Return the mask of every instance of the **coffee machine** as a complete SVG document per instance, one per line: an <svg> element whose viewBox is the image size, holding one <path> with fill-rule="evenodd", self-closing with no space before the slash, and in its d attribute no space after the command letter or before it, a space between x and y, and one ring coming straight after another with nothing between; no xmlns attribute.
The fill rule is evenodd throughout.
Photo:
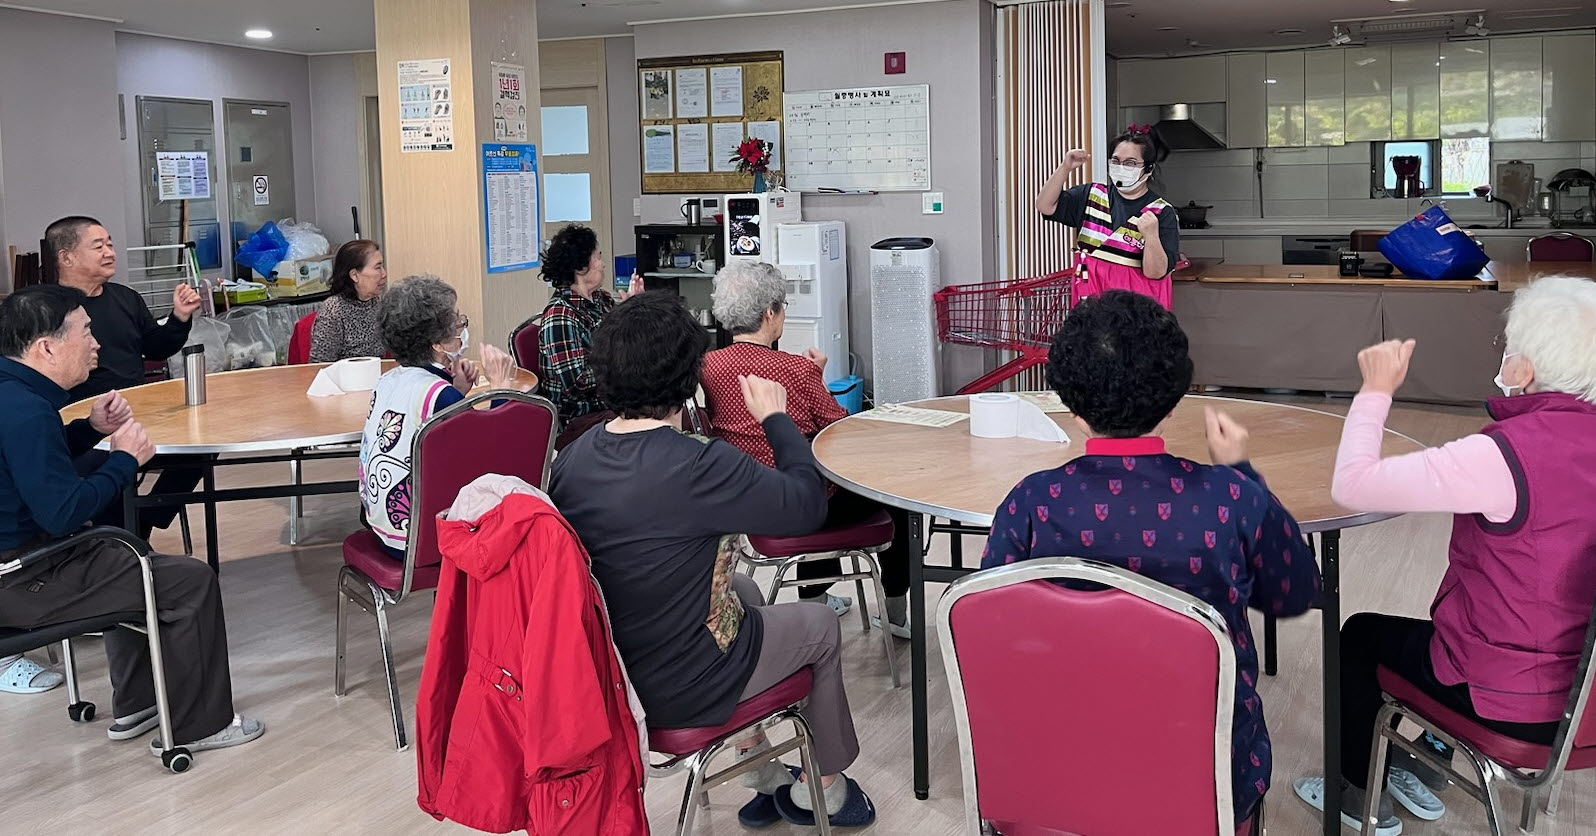
<svg viewBox="0 0 1596 836"><path fill-rule="evenodd" d="M1400 199L1423 197L1423 187L1419 180L1422 165L1420 156L1414 155L1399 155L1391 157L1391 164L1396 177L1396 188L1393 197Z"/></svg>

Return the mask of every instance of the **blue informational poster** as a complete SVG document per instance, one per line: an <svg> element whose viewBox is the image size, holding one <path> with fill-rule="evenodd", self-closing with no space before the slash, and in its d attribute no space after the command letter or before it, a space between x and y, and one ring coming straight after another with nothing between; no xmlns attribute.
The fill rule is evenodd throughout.
<svg viewBox="0 0 1596 836"><path fill-rule="evenodd" d="M486 238L488 273L496 273L523 270L540 266L540 250L542 237L541 200L535 144L492 143L482 145Z"/></svg>

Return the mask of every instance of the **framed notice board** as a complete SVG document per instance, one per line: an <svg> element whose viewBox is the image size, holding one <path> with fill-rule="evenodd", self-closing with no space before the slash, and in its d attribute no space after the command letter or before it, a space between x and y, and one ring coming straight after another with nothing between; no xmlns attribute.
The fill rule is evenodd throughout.
<svg viewBox="0 0 1596 836"><path fill-rule="evenodd" d="M783 56L782 51L638 60L638 77L640 106L642 191L646 194L675 193L719 193L748 191L753 183L751 175L737 172L731 160L739 143L748 136L767 140L773 146L771 170L782 170Z"/></svg>

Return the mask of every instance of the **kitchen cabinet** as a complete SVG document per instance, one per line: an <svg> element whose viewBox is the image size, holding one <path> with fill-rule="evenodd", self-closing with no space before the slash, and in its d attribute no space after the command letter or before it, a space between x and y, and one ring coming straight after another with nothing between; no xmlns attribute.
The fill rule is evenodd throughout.
<svg viewBox="0 0 1596 836"><path fill-rule="evenodd" d="M1438 53L1439 73L1440 133L1441 138L1486 137L1490 135L1490 40L1477 40L1441 43Z"/></svg>
<svg viewBox="0 0 1596 836"><path fill-rule="evenodd" d="M1543 102L1543 140L1550 142L1596 141L1596 35L1547 36L1543 39L1542 84Z"/></svg>
<svg viewBox="0 0 1596 836"><path fill-rule="evenodd" d="M1265 87L1268 141L1268 147L1302 147L1306 145L1305 54L1299 50L1267 53Z"/></svg>
<svg viewBox="0 0 1596 836"><path fill-rule="evenodd" d="M1345 67L1343 57L1336 50L1320 50L1305 53L1306 146L1342 146L1345 142L1346 129L1345 84Z"/></svg>
<svg viewBox="0 0 1596 836"><path fill-rule="evenodd" d="M1232 148L1263 148L1268 142L1266 107L1266 59L1263 53L1242 53L1228 56L1227 69L1227 145Z"/></svg>
<svg viewBox="0 0 1596 836"><path fill-rule="evenodd" d="M1543 139L1542 80L1542 38L1537 37L1495 39L1491 42L1490 61L1491 74L1492 138L1499 141L1531 141Z"/></svg>
<svg viewBox="0 0 1596 836"><path fill-rule="evenodd" d="M1227 94L1228 70L1226 57L1221 55L1151 60L1122 60L1118 62L1118 106L1122 108L1147 105L1211 103L1224 102Z"/></svg>
<svg viewBox="0 0 1596 836"><path fill-rule="evenodd" d="M1391 139L1391 47L1362 47L1342 50L1344 61L1346 92L1346 142L1371 142Z"/></svg>
<svg viewBox="0 0 1596 836"><path fill-rule="evenodd" d="M1391 140L1426 140L1440 138L1439 120L1440 72L1439 48L1436 42L1393 45L1390 50L1391 80Z"/></svg>

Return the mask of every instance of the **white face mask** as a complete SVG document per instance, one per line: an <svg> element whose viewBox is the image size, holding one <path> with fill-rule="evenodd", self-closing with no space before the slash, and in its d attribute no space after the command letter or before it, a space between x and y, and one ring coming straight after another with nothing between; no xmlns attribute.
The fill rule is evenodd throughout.
<svg viewBox="0 0 1596 836"><path fill-rule="evenodd" d="M462 329L460 336L460 347L454 351L444 351L451 361L457 361L462 356L469 346L469 329L467 327Z"/></svg>
<svg viewBox="0 0 1596 836"><path fill-rule="evenodd" d="M1523 388L1520 386L1510 385L1505 382L1503 374L1507 360L1518 354L1509 352L1504 354L1499 370L1493 381L1502 392L1505 397L1510 397L1514 394L1512 390Z"/></svg>
<svg viewBox="0 0 1596 836"><path fill-rule="evenodd" d="M1150 170L1144 167L1138 168L1110 163L1108 167L1110 181L1122 192L1134 191L1142 185L1150 175Z"/></svg>

